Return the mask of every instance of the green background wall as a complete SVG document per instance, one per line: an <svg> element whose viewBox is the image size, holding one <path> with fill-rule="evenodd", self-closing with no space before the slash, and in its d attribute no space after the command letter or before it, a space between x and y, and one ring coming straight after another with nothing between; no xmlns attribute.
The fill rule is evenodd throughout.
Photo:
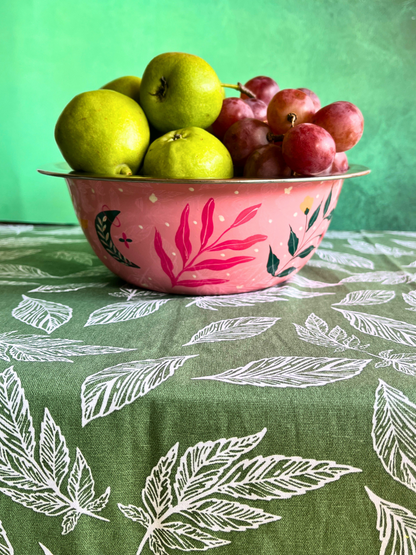
<svg viewBox="0 0 416 555"><path fill-rule="evenodd" d="M223 82L243 82L256 75L270 75L284 88L308 87L316 92L324 105L337 100L348 100L359 106L366 118L363 139L349 154L350 163L364 164L372 169L372 175L346 182L331 225L331 229L415 229L416 187L415 171L416 145L416 2L411 0L255 0L21 0L17 2L1 1L0 72L0 221L76 223L64 180L39 175L35 169L63 160L52 136L56 120L66 104L78 93L98 88L116 77L131 74L140 76L149 61L157 54L168 51L183 51L201 56L212 65Z"/></svg>

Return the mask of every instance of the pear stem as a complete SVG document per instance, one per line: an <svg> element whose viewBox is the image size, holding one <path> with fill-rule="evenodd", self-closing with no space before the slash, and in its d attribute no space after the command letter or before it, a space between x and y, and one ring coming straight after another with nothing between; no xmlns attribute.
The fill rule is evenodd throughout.
<svg viewBox="0 0 416 555"><path fill-rule="evenodd" d="M120 164L116 169L116 174L128 176L133 174L132 170L130 169L128 165L124 164Z"/></svg>
<svg viewBox="0 0 416 555"><path fill-rule="evenodd" d="M229 88L237 90L250 98L254 98L255 99L257 98L255 94L253 93L246 87L239 82L238 81L237 85L229 84L225 84L221 83L222 88Z"/></svg>

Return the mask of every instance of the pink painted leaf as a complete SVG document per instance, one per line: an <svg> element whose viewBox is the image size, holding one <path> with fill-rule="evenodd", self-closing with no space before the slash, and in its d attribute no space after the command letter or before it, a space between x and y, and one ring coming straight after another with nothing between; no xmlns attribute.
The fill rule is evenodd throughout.
<svg viewBox="0 0 416 555"><path fill-rule="evenodd" d="M261 202L260 204L254 205L242 211L237 217L230 229L244 224L251 220L253 218L254 218L257 213L257 212L261 205Z"/></svg>
<svg viewBox="0 0 416 555"><path fill-rule="evenodd" d="M237 250L243 250L248 248L258 242L266 240L268 236L258 234L249 237L243 240L239 240L235 239L233 240L225 241L216 245L214 245L207 250L211 251L218 251L226 249Z"/></svg>
<svg viewBox="0 0 416 555"><path fill-rule="evenodd" d="M176 279L173 273L173 266L172 262L168 256L163 248L161 235L155 228L155 235L154 244L155 250L159 257L161 261L161 265L164 272L168 275L171 281L174 286Z"/></svg>
<svg viewBox="0 0 416 555"><path fill-rule="evenodd" d="M201 217L202 223L202 227L200 236L201 248L203 248L207 243L212 234L214 229L213 218L213 214L215 207L215 202L213 198L210 198L204 206Z"/></svg>
<svg viewBox="0 0 416 555"><path fill-rule="evenodd" d="M181 255L184 265L187 261L188 260L192 250L192 246L190 241L189 216L189 204L187 204L182 213L181 216L180 224L176 233L175 238L175 243Z"/></svg>
<svg viewBox="0 0 416 555"><path fill-rule="evenodd" d="M211 285L225 283L229 281L230 280L225 279L221 279L211 278L212 279L192 280L182 280L177 282L176 285L180 285L188 287L197 287L205 285Z"/></svg>
<svg viewBox="0 0 416 555"><path fill-rule="evenodd" d="M207 269L219 271L220 270L224 270L232 267L236 265L240 264L254 260L254 257L240 256L241 257L236 257L225 260L211 259L204 260L198 263L191 267L187 268L188 271L197 271Z"/></svg>

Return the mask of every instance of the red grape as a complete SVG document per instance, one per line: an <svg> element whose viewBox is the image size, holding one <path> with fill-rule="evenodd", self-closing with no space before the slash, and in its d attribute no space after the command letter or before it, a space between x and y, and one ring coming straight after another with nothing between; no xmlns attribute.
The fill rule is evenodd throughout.
<svg viewBox="0 0 416 555"><path fill-rule="evenodd" d="M284 161L281 145L271 143L253 151L247 159L244 168L243 176L248 178L271 179L282 177L286 178L291 176L291 170Z"/></svg>
<svg viewBox="0 0 416 555"><path fill-rule="evenodd" d="M290 114L295 114L296 118L294 122L294 126L310 121L315 112L313 101L307 94L297 89L283 89L273 97L268 106L267 116L268 122L273 132L277 134L284 134L292 127Z"/></svg>
<svg viewBox="0 0 416 555"><path fill-rule="evenodd" d="M253 118L247 118L238 121L231 126L227 131L223 139L223 143L230 153L232 158L236 174L241 174L248 156L256 149L270 143L267 137L270 132L269 126L265 123Z"/></svg>
<svg viewBox="0 0 416 555"><path fill-rule="evenodd" d="M236 122L244 118L253 118L254 114L250 106L241 99L236 97L224 98L221 111L217 119L211 124L212 132L218 139L222 140L229 127Z"/></svg>
<svg viewBox="0 0 416 555"><path fill-rule="evenodd" d="M250 106L253 112L254 118L259 120L262 121L266 121L267 123L267 105L261 100L259 99L249 98L244 100L245 103Z"/></svg>
<svg viewBox="0 0 416 555"><path fill-rule="evenodd" d="M321 107L321 103L319 98L314 92L307 88L298 88L298 89L306 94L311 98L313 102L315 107L315 111L318 111Z"/></svg>
<svg viewBox="0 0 416 555"><path fill-rule="evenodd" d="M274 80L269 77L263 76L260 76L250 79L244 86L249 89L254 95L255 93L256 98L262 100L267 106L273 97L280 89L278 84ZM249 97L243 93L241 93L241 99L246 99Z"/></svg>
<svg viewBox="0 0 416 555"><path fill-rule="evenodd" d="M334 160L331 166L318 175L330 175L334 174L343 173L347 171L349 167L347 156L344 152L336 153Z"/></svg>
<svg viewBox="0 0 416 555"><path fill-rule="evenodd" d="M352 103L345 101L338 101L321 108L310 121L326 130L333 136L336 146L337 152L343 152L348 150L355 146L363 134L364 122L363 116L360 110Z"/></svg>
<svg viewBox="0 0 416 555"><path fill-rule="evenodd" d="M304 123L290 129L285 135L282 145L282 150L285 161L290 168L297 173L304 175L315 175L321 173L331 166L335 157L336 149L334 140L330 134L323 128L310 123Z"/></svg>

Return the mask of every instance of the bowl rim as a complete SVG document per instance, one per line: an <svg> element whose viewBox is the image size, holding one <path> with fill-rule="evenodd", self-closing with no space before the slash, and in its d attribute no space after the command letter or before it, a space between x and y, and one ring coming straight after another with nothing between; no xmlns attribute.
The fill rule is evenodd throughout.
<svg viewBox="0 0 416 555"><path fill-rule="evenodd" d="M286 178L268 179L260 179L236 177L229 179L171 179L147 177L138 175L126 176L116 175L112 176L80 172L71 170L70 166L64 162L49 164L42 169L36 170L41 174L54 177L83 179L84 180L123 182L149 183L184 184L182 183L197 184L224 184L229 183L236 184L253 183L257 184L266 183L297 183L329 181L358 177L369 174L372 171L367 167L362 165L352 164L346 172L321 176L305 177L307 176L298 176Z"/></svg>

